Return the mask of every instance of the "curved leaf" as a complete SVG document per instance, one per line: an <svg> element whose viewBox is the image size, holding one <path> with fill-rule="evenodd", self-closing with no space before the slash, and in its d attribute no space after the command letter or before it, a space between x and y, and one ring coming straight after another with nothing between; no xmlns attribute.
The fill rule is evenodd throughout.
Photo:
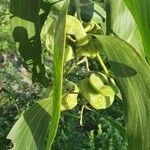
<svg viewBox="0 0 150 150"><path fill-rule="evenodd" d="M134 48L127 43L123 41L120 39L113 37L102 36L98 36L94 36L99 40L100 44L102 44L104 50L110 62L112 68L111 69L114 74L115 75L117 84L119 87L125 103L125 109L126 123L127 131L128 145L128 149L133 150L149 150L150 148L150 127L149 129L150 121L150 68L149 66L143 58L136 52Z"/></svg>
<svg viewBox="0 0 150 150"><path fill-rule="evenodd" d="M144 47L147 58L149 63L150 63L150 41L149 43L150 37L150 10L149 8L150 4L150 0L124 0L133 16L139 28L143 42Z"/></svg>
<svg viewBox="0 0 150 150"><path fill-rule="evenodd" d="M90 0L80 0L82 6L81 9L81 17L83 21L88 22L93 21L101 25L103 29L104 33L106 33L106 13L104 9L102 7L98 2L93 2Z"/></svg>
<svg viewBox="0 0 150 150"><path fill-rule="evenodd" d="M122 0L111 0L110 6L111 12L111 25L112 31L113 33L129 43L144 57L145 57L145 55L142 41L138 27L132 15L129 10L125 4L126 3Z"/></svg>

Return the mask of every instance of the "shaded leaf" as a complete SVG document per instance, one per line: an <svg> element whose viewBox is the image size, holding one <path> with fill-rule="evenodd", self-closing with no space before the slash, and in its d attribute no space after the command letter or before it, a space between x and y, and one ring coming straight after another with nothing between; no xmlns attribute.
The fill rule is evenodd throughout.
<svg viewBox="0 0 150 150"><path fill-rule="evenodd" d="M104 33L106 33L106 13L104 9L103 9L101 5L100 6L97 2L93 2L90 0L80 0L81 4L82 4L81 11L81 17L83 21L88 22L93 21L101 25L103 29Z"/></svg>
<svg viewBox="0 0 150 150"><path fill-rule="evenodd" d="M102 115L103 118L109 122L110 122L110 123L113 127L117 129L122 136L122 137L126 137L126 129L118 123L112 119L107 117L108 116Z"/></svg>
<svg viewBox="0 0 150 150"><path fill-rule="evenodd" d="M39 82L45 86L46 87L48 86L49 82L48 78L47 77L45 68L42 57L42 52L40 34L40 28L41 30L40 21L39 11L40 9L40 0L34 0L36 1L28 0L29 1L23 0L12 0L11 3L10 11L13 17L12 16L11 22L11 26L13 34L14 39L17 44L18 49L27 66L31 69L32 69L33 74L32 76L33 82Z"/></svg>
<svg viewBox="0 0 150 150"><path fill-rule="evenodd" d="M125 42L120 39L113 37L102 36L98 36L94 36L99 40L100 44L102 44L104 50L110 62L112 71L116 77L116 81L119 88L121 92L125 105L126 126L127 130L128 145L128 149L135 150L139 149L142 150L149 150L150 148L150 127L149 129L150 121L150 68L148 64L146 62L135 50L135 49Z"/></svg>
<svg viewBox="0 0 150 150"><path fill-rule="evenodd" d="M51 98L47 98L39 101L30 108L30 109L26 111L24 115L20 117L20 118L15 124L9 133L7 137L7 138L12 140L13 146L12 150L40 150L45 150L45 141L49 123L51 114L52 107L52 103Z"/></svg>

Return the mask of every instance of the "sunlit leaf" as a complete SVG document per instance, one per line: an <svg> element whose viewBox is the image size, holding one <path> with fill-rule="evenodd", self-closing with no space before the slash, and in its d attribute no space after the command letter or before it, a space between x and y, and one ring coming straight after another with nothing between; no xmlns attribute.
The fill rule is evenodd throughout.
<svg viewBox="0 0 150 150"><path fill-rule="evenodd" d="M136 22L135 22L133 17L129 10L125 4L126 3L122 0L111 0L110 6L111 12L110 17L111 15L111 22L109 22L111 26L112 33L118 36L129 43L144 57L145 57L145 55L142 41L139 30L138 29Z"/></svg>
<svg viewBox="0 0 150 150"><path fill-rule="evenodd" d="M150 148L150 127L149 129L150 121L150 68L149 66L143 58L137 53L133 47L132 47L127 43L119 39L114 37L102 36L98 36L94 35L99 41L102 45L111 65L111 69L114 74L116 78L116 82L120 89L124 102L126 121L127 134L128 142L128 149L135 150L139 149L142 150L149 150Z"/></svg>
<svg viewBox="0 0 150 150"><path fill-rule="evenodd" d="M150 0L124 0L133 16L139 28L143 42L144 47L147 58L150 63L150 41L149 43L150 37L150 10L149 8L150 4Z"/></svg>
<svg viewBox="0 0 150 150"><path fill-rule="evenodd" d="M54 75L53 86L53 92L52 111L52 115L51 122L49 126L47 142L46 150L52 149L51 148L51 146L56 135L57 130L60 116L60 112L62 95L63 76L63 71L64 59L65 49L66 31L66 19L69 2L69 0L66 0L62 8L58 17L55 30L54 45L54 50L53 63L54 67L53 71Z"/></svg>

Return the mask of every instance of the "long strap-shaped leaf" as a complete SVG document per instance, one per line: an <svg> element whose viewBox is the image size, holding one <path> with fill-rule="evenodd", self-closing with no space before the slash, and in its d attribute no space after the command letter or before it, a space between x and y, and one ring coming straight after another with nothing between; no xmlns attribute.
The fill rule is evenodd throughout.
<svg viewBox="0 0 150 150"><path fill-rule="evenodd" d="M135 20L136 21L140 31L142 37L143 43L145 50L145 52L147 56L147 58L150 64L150 41L149 43L150 37L150 7L149 9L150 5L150 0L124 0L126 3Z"/></svg>
<svg viewBox="0 0 150 150"><path fill-rule="evenodd" d="M100 36L96 36L96 37L103 46L103 48L110 62L112 69L113 72L116 77L117 83L121 91L125 104L126 128L127 127L128 149L131 150L149 150L150 148L150 93L150 68L149 66L141 56L136 52L134 48L127 43L120 39L114 37Z"/></svg>
<svg viewBox="0 0 150 150"><path fill-rule="evenodd" d="M62 8L56 24L55 34L54 43L54 54L53 58L54 72L53 91L53 95L52 112L52 116L50 125L49 129L49 133L47 141L47 145L46 150L50 150L55 136L57 131L60 115L60 110L62 95L62 91L63 73L64 57L65 49L66 31L66 17L68 9L69 1L70 0L66 0Z"/></svg>

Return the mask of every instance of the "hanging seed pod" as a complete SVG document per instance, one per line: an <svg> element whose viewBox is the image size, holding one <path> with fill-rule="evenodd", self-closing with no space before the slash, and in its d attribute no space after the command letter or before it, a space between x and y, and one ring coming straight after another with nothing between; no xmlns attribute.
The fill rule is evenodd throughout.
<svg viewBox="0 0 150 150"><path fill-rule="evenodd" d="M72 47L69 45L67 43L65 49L64 62L66 62L74 58L74 53Z"/></svg>
<svg viewBox="0 0 150 150"><path fill-rule="evenodd" d="M80 84L80 89L84 97L90 104L93 108L98 109L103 109L107 108L111 106L114 100L114 95L108 96L110 97L105 96L101 93L96 92L93 88L90 83L90 80L89 79L85 79L81 81Z"/></svg>
<svg viewBox="0 0 150 150"><path fill-rule="evenodd" d="M77 45L80 46L87 44L89 40L88 39L86 32L84 29L84 28L81 23L76 17L69 15L67 15L66 22L66 34L69 35L73 35L75 38L77 42Z"/></svg>
<svg viewBox="0 0 150 150"><path fill-rule="evenodd" d="M100 91L101 94L107 97L111 97L115 95L116 94L114 90L113 90L111 86L105 85L101 87L99 91Z"/></svg>
<svg viewBox="0 0 150 150"><path fill-rule="evenodd" d="M92 73L90 76L89 81L91 85L96 92L100 92L100 87L101 89L104 85L104 79L101 78L99 74Z"/></svg>
<svg viewBox="0 0 150 150"><path fill-rule="evenodd" d="M77 104L77 98L78 94L76 94L80 91L79 90L76 84L72 82L68 81L65 88L65 93L63 95L61 107L62 112L64 110L70 110L74 108ZM68 88L69 92L68 94L67 90Z"/></svg>
<svg viewBox="0 0 150 150"><path fill-rule="evenodd" d="M101 48L98 42L96 41L94 40L96 39L90 38L89 37L89 42L86 44L82 46L80 46L76 48L76 52L77 56L81 57L82 56L88 57L92 59L94 59L101 50Z"/></svg>

